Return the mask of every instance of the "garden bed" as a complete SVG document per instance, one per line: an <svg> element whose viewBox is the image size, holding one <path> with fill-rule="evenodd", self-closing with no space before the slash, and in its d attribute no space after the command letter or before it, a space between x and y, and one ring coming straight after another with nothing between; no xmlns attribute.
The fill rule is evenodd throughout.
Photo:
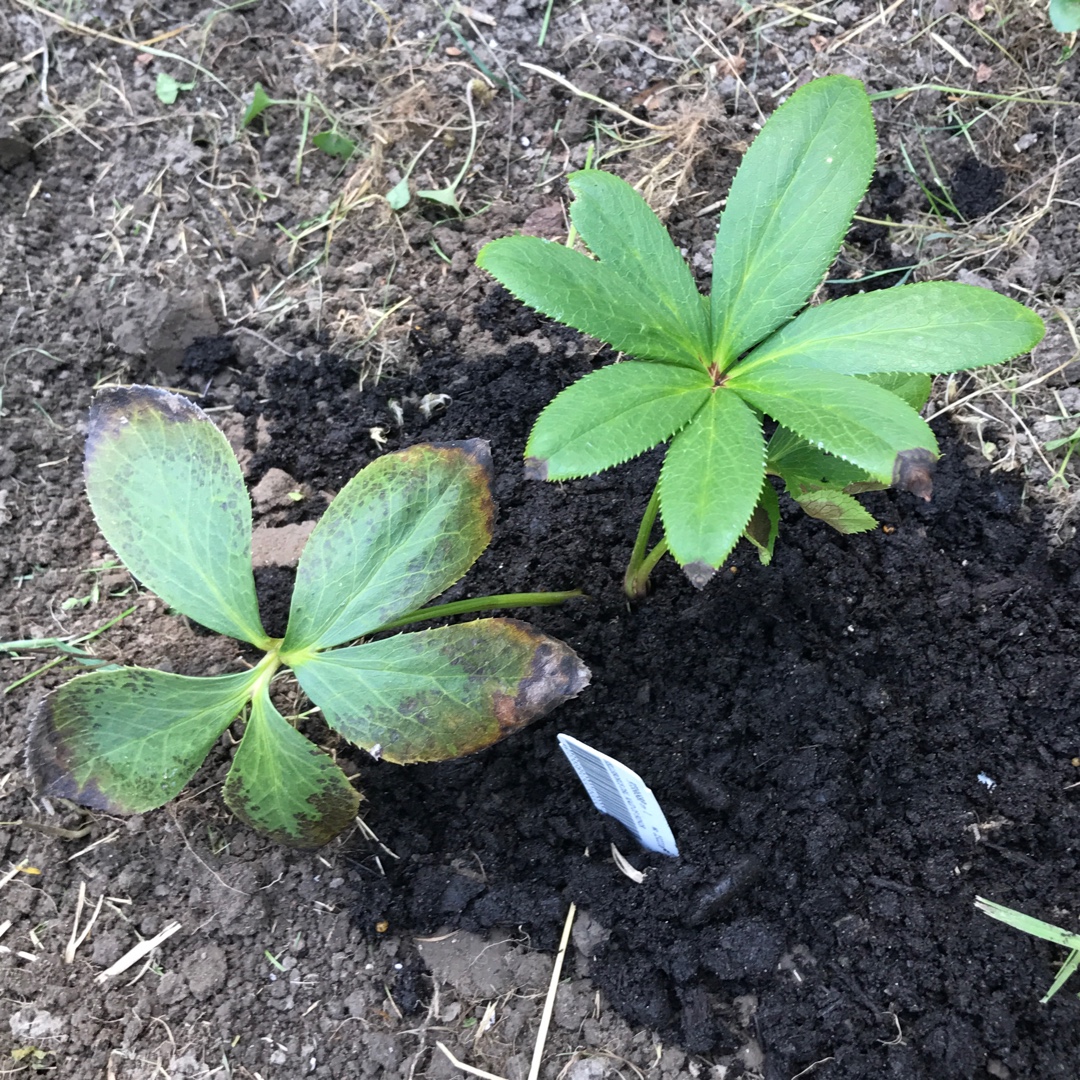
<svg viewBox="0 0 1080 1080"><path fill-rule="evenodd" d="M127 42L189 27L151 48L189 57L211 73L168 108L153 93L158 70L188 78L185 65L84 32L27 3L0 17L0 54L23 58L1 77L9 128L0 175L2 357L0 640L87 633L134 609L91 643L98 657L194 674L236 669L241 650L174 617L109 562L81 489L81 440L95 384L146 381L193 393L241 451L269 564L256 571L268 630L284 618L292 571L274 564L281 528L315 519L344 481L377 454L422 440L489 439L500 511L494 543L451 596L579 587L588 595L561 608L516 613L572 645L594 672L590 689L527 731L469 760L400 769L337 741L313 717L305 727L358 781L365 825L315 854L276 848L232 819L220 801L228 738L175 805L130 821L38 801L22 773L21 750L35 698L74 670L61 663L3 696L0 941L7 1067L52 1069L59 1076L463 1076L435 1046L508 1079L526 1075L553 951L572 902L579 909L541 1075L867 1078L1072 1077L1080 1060L1076 1000L1068 990L1039 1006L1062 952L977 914L979 894L1075 930L1080 741L1076 582L1068 495L1046 502L1042 442L1072 429L1046 418L1077 406L1068 373L1008 395L1075 355L1077 180L1061 164L1080 151L1074 59L1055 67L1060 43L1030 10L891 12L828 4L795 19L787 8L689 4L658 12L621 4L556 5L544 48L536 47L546 4L477 5L453 16L424 3L354 11L264 4L215 17L191 4L166 25L146 10L88 28ZM545 485L522 478L522 447L534 417L557 391L614 356L525 310L470 265L483 241L518 229L564 235L562 175L592 146L647 193L702 278L719 201L759 118L786 84L839 70L864 78L872 92L931 83L999 94L1005 102L927 90L874 105L883 150L863 214L825 288L832 295L908 274L985 282L1035 306L1051 323L1047 341L1003 391L964 377L938 391L938 406L981 395L933 423L944 448L930 504L891 491L863 497L882 528L845 538L787 507L772 567L744 546L701 593L666 559L644 601L627 604L620 578L661 458L656 453L593 479ZM681 856L650 855L591 805L554 739L565 731L637 769L668 813ZM360 166L307 154L293 183L302 109L279 105L248 131L238 104L257 79L280 99L318 95L358 141ZM463 88L479 62L515 87L470 97L480 121L478 151L460 191L466 218L415 202L394 217L382 198L417 153L416 184L434 189L455 177L471 135ZM936 219L900 150L906 148L930 193L941 182L969 221ZM176 921L181 927L126 973L99 981L102 970ZM515 61L536 62L638 118L636 123ZM5 686L54 656L3 661ZM615 868L611 844L646 876L639 884ZM257 487L272 468L288 474L284 488ZM987 38L1026 60L1024 77Z"/></svg>

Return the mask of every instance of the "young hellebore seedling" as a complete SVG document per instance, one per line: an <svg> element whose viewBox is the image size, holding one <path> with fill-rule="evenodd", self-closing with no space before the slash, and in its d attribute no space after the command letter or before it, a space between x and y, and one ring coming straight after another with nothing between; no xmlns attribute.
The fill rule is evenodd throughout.
<svg viewBox="0 0 1080 1080"><path fill-rule="evenodd" d="M803 509L848 534L867 530L876 524L852 493L892 485L929 499L938 447L918 412L929 394L930 376L1003 361L1031 349L1045 332L1039 316L990 290L956 283L921 283L852 296L803 309L835 256L873 172L876 144L869 99L860 81L833 75L806 84L771 116L745 156L732 185L716 236L710 297L699 295L690 269L645 201L624 180L592 168L570 175L572 225L596 259L562 245L526 235L501 238L483 247L477 262L524 303L632 357L588 374L558 395L538 417L526 447L526 469L535 479L562 480L594 474L669 442L659 480L648 503L626 575L626 592L640 597L654 564L669 550L695 586L702 588L745 534L768 563L779 525L778 495L766 475L777 476ZM647 544L659 510L664 534L650 552ZM767 439L764 422L777 425Z"/></svg>
<svg viewBox="0 0 1080 1080"><path fill-rule="evenodd" d="M445 760L480 750L529 723L586 687L590 673L572 650L521 622L496 617L373 639L380 631L454 613L560 602L577 593L510 594L422 608L459 579L490 543L494 508L489 488L490 456L484 441L418 446L383 456L355 475L328 507L301 553L285 638L270 638L260 620L252 567L251 506L240 469L224 436L193 403L160 389L138 386L109 389L98 395L91 410L85 465L87 493L102 534L132 573L171 607L212 630L252 644L266 654L251 670L206 678L129 666L77 676L44 699L33 724L27 757L41 791L113 813L139 813L158 807L178 795L231 722L246 709L246 726L224 785L224 800L239 818L285 844L317 847L353 821L360 798L339 766L298 732L273 704L269 690L280 669L287 666L331 728L376 756L395 763Z"/></svg>

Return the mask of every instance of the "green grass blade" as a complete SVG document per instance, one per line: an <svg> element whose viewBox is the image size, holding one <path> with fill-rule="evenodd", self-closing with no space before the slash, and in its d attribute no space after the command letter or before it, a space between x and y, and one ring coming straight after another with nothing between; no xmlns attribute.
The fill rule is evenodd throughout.
<svg viewBox="0 0 1080 1080"><path fill-rule="evenodd" d="M40 791L47 796L63 798L110 813L139 813L159 807L180 793L228 725L239 714L257 677L253 671L214 677L191 677L142 668L122 668L82 675L68 682L44 699L33 721L28 750L28 764Z"/></svg>
<svg viewBox="0 0 1080 1080"><path fill-rule="evenodd" d="M529 475L538 479L558 480L594 474L637 456L666 440L686 424L706 402L711 394L709 377L704 370L628 361L601 368L588 374L559 394L542 412L534 425L526 449L526 464Z"/></svg>
<svg viewBox="0 0 1080 1080"><path fill-rule="evenodd" d="M660 478L661 513L669 549L696 587L702 587L730 554L754 513L764 481L765 448L760 419L737 394L721 389L711 393L708 401L691 423L675 436L668 450Z"/></svg>
<svg viewBox="0 0 1080 1080"><path fill-rule="evenodd" d="M804 439L866 471L875 480L929 497L930 465L939 454L932 432L920 416L895 394L864 380L827 371L809 370L774 364L744 374L740 367L729 379L727 384L753 406Z"/></svg>
<svg viewBox="0 0 1080 1080"><path fill-rule="evenodd" d="M567 181L576 198L571 207L571 220L587 246L602 264L627 281L643 288L664 307L675 324L681 324L700 357L710 356L710 330L705 304L688 266L663 225L639 193L624 180L602 170L590 169L572 173Z"/></svg>
<svg viewBox="0 0 1080 1080"><path fill-rule="evenodd" d="M251 561L251 506L238 463L225 437L198 407L181 397L153 387L135 386L104 389L96 396L91 410L85 460L86 487L94 514L105 538L134 575L165 602L206 627L265 648L268 640L260 621Z"/></svg>
<svg viewBox="0 0 1080 1080"><path fill-rule="evenodd" d="M460 579L488 545L495 511L489 488L491 461L487 444L478 439L456 444L419 445L379 458L358 473L335 498L311 534L299 563L282 657L289 664L289 651L326 648L357 638L425 604Z"/></svg>
<svg viewBox="0 0 1080 1080"><path fill-rule="evenodd" d="M927 282L854 295L807 309L750 354L737 370L756 370L781 360L787 366L830 370L846 374L897 372L938 374L1003 362L1035 347L1046 330L1039 316L1019 303L987 289L954 282Z"/></svg>
<svg viewBox="0 0 1080 1080"><path fill-rule="evenodd" d="M359 796L337 764L289 724L270 701L266 687L261 685L253 698L249 718L223 789L223 800L240 819L277 842L295 847L310 848L325 844L354 821L359 805Z"/></svg>
<svg viewBox="0 0 1080 1080"><path fill-rule="evenodd" d="M503 237L484 246L476 262L525 304L546 315L640 359L672 363L700 370L707 366L692 333L659 302L635 282L628 281L607 266L560 244L528 236Z"/></svg>
<svg viewBox="0 0 1080 1080"><path fill-rule="evenodd" d="M982 897L976 897L975 907L984 914L1024 932L1070 949L1080 949L1080 933L1071 932Z"/></svg>
<svg viewBox="0 0 1080 1080"><path fill-rule="evenodd" d="M477 751L524 727L588 686L589 671L569 647L515 620L492 618L395 636L354 647L320 653L296 665L295 673L306 694L319 706L331 727L358 745L392 762L443 761Z"/></svg>
<svg viewBox="0 0 1080 1080"><path fill-rule="evenodd" d="M719 225L714 256L711 313L714 358L724 367L802 308L832 261L871 178L875 157L875 133L868 98L860 81L844 76L828 76L805 85L773 113L746 154L733 183Z"/></svg>

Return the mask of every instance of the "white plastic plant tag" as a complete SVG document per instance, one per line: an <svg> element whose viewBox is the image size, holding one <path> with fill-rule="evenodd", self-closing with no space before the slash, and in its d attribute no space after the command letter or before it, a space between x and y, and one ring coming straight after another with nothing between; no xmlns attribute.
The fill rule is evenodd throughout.
<svg viewBox="0 0 1080 1080"><path fill-rule="evenodd" d="M618 761L567 735L559 733L557 737L562 748L597 809L621 822L646 849L674 857L679 855L672 831L654 795L638 774Z"/></svg>

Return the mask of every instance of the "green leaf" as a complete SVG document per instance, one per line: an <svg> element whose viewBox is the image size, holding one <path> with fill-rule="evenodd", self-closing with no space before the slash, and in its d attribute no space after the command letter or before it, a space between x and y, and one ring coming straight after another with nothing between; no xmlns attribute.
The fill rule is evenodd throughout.
<svg viewBox="0 0 1080 1080"><path fill-rule="evenodd" d="M758 550L759 560L762 565L770 565L780 525L780 510L777 495L771 483L767 481L762 484L761 496L743 535Z"/></svg>
<svg viewBox="0 0 1080 1080"><path fill-rule="evenodd" d="M825 522L842 534L852 534L864 532L875 528L877 521L854 497L841 491L821 489L794 495L795 499L809 516Z"/></svg>
<svg viewBox="0 0 1080 1080"><path fill-rule="evenodd" d="M409 186L408 177L405 177L389 190L385 196L387 202L392 210L399 211L405 208L409 203L411 196Z"/></svg>
<svg viewBox="0 0 1080 1080"><path fill-rule="evenodd" d="M247 127L264 111L276 102L268 96L260 82L255 82L252 101L245 112L241 123L241 127Z"/></svg>
<svg viewBox="0 0 1080 1080"><path fill-rule="evenodd" d="M334 130L313 135L312 141L316 148L330 156L345 161L352 157L357 145L355 141Z"/></svg>
<svg viewBox="0 0 1080 1080"><path fill-rule="evenodd" d="M694 371L675 366L626 361L592 371L559 394L543 411L533 427L526 449L526 469L531 478L554 480L590 475L626 461L667 440L693 417L711 396L711 380L702 369Z"/></svg>
<svg viewBox="0 0 1080 1080"><path fill-rule="evenodd" d="M206 627L266 649L269 641L260 621L251 561L251 506L240 469L227 440L199 408L184 398L153 387L115 387L98 392L91 409L85 459L85 480L90 503L102 533L130 571L165 602Z"/></svg>
<svg viewBox="0 0 1080 1080"><path fill-rule="evenodd" d="M723 389L713 392L692 423L679 432L671 442L660 476L660 502L665 534L671 552L696 588L702 587L731 552L755 511L765 479L765 450L760 418L735 394Z"/></svg>
<svg viewBox="0 0 1080 1080"><path fill-rule="evenodd" d="M521 301L544 314L639 359L665 362L702 370L707 366L692 333L640 284L626 279L604 264L557 243L530 236L503 237L484 246L476 262Z"/></svg>
<svg viewBox="0 0 1080 1080"><path fill-rule="evenodd" d="M1055 30L1061 33L1074 33L1080 31L1080 0L1050 0L1049 11L1051 22Z"/></svg>
<svg viewBox="0 0 1080 1080"><path fill-rule="evenodd" d="M241 710L257 677L251 672L212 677L191 677L142 668L120 668L77 676L44 699L33 721L27 759L39 790L48 797L64 798L110 813L141 813L165 804L183 789L225 729Z"/></svg>
<svg viewBox="0 0 1080 1080"><path fill-rule="evenodd" d="M159 72L156 77L155 86L155 94L163 104L170 105L176 103L180 91L191 91L195 86L195 82L182 83L170 75L164 72Z"/></svg>
<svg viewBox="0 0 1080 1080"><path fill-rule="evenodd" d="M282 647L282 660L291 664L290 652L322 649L357 638L422 605L458 581L489 544L495 511L489 488L491 461L487 444L480 439L440 445L420 445L380 457L358 473L335 498L310 535L299 562L286 635Z"/></svg>
<svg viewBox="0 0 1080 1080"><path fill-rule="evenodd" d="M919 469L926 473L938 452L932 432L920 416L897 396L867 381L827 371L809 370L774 364L743 374L741 366L729 377L727 385L753 406L813 444L863 469L874 479L929 497L928 476L920 477Z"/></svg>
<svg viewBox="0 0 1080 1080"><path fill-rule="evenodd" d="M863 375L859 377L893 393L899 397L915 410L920 411L928 401L932 388L932 376L923 373L886 372Z"/></svg>
<svg viewBox="0 0 1080 1080"><path fill-rule="evenodd" d="M867 481L869 477L865 471L840 458L818 448L788 429L780 426L775 431L768 444L766 471L783 478L790 494L796 495L807 490L815 490L823 487L842 488Z"/></svg>
<svg viewBox="0 0 1080 1080"><path fill-rule="evenodd" d="M328 724L350 740L382 758L399 763L446 760L479 750L522 728L581 691L589 682L588 670L568 646L514 620L492 618L411 633L313 655L295 666L295 674L305 692L322 710Z"/></svg>
<svg viewBox="0 0 1080 1080"><path fill-rule="evenodd" d="M239 818L279 843L305 848L322 846L344 829L354 820L359 806L359 796L335 762L289 724L270 701L265 684L261 685L253 698L249 718L223 789L224 801Z"/></svg>
<svg viewBox="0 0 1080 1080"><path fill-rule="evenodd" d="M746 154L731 187L716 238L711 299L713 356L724 368L802 307L834 258L872 175L876 151L874 126L867 95L860 81L844 76L831 76L810 81L773 113Z"/></svg>
<svg viewBox="0 0 1080 1080"><path fill-rule="evenodd" d="M757 370L780 360L788 367L825 369L850 375L889 372L938 374L998 363L1035 348L1046 330L1040 318L1021 304L987 289L954 282L928 282L857 294L809 308L747 356L737 370Z"/></svg>
<svg viewBox="0 0 1080 1080"><path fill-rule="evenodd" d="M444 205L458 213L462 212L456 196L456 190L454 186L448 186L442 189L421 189L416 191L417 197Z"/></svg>
<svg viewBox="0 0 1080 1080"><path fill-rule="evenodd" d="M634 188L621 178L601 170L589 169L571 174L567 182L575 196L571 209L571 220L587 246L603 265L633 285L644 289L661 304L693 345L696 355L710 356L710 330L704 301L687 264L657 216Z"/></svg>

